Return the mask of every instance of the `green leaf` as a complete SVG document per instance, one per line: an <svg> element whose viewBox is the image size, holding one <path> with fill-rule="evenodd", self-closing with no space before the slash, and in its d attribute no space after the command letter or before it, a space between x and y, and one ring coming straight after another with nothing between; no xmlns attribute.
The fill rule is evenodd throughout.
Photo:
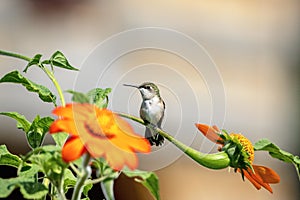
<svg viewBox="0 0 300 200"><path fill-rule="evenodd" d="M63 174L63 169L68 167L68 164L63 161L61 155L61 147L60 147L53 145L46 145L35 149L35 150L28 153L23 160L27 160L31 161L31 163L38 165L42 167L43 171L48 177L49 178L51 178L50 174L47 173Z"/></svg>
<svg viewBox="0 0 300 200"><path fill-rule="evenodd" d="M132 178L133 176L135 181L140 183L146 187L154 197L158 200L160 199L159 192L159 187L158 178L155 173L151 172L137 170L131 171L127 169L124 169L122 172L127 176Z"/></svg>
<svg viewBox="0 0 300 200"><path fill-rule="evenodd" d="M51 65L54 66L70 70L73 70L78 71L78 69L69 64L68 60L67 59L63 54L62 52L58 51L57 51L51 56L50 60L49 60Z"/></svg>
<svg viewBox="0 0 300 200"><path fill-rule="evenodd" d="M63 178L64 172L68 165L62 161L61 156L56 154L57 155L52 156L48 159L45 159L43 162L42 167L43 165L43 170L47 177L54 185L58 186L60 182Z"/></svg>
<svg viewBox="0 0 300 200"><path fill-rule="evenodd" d="M29 178L17 177L18 178L14 178L4 179L0 178L0 198L5 198L9 196L12 192L13 191L18 187L18 183L20 183L22 181L26 181L33 180Z"/></svg>
<svg viewBox="0 0 300 200"><path fill-rule="evenodd" d="M50 117L47 117L41 118L38 116L36 116L36 117L32 123L27 133L26 134L28 142L32 148L35 148L40 147L44 139L45 135L48 131L51 124L51 123L55 120Z"/></svg>
<svg viewBox="0 0 300 200"><path fill-rule="evenodd" d="M55 120L50 117L45 117L40 119L38 115L31 124L24 116L19 114L20 113L12 112L1 112L0 115L3 115L8 116L16 120L17 122L17 127L22 130L25 131L28 143L33 148L40 146L43 140L45 135L48 131L51 124L51 123Z"/></svg>
<svg viewBox="0 0 300 200"><path fill-rule="evenodd" d="M268 151L271 156L278 159L288 163L293 163L294 157L291 153L285 151L280 149L279 147L268 140L267 139L263 139L261 140L260 140L254 144L254 149L257 151Z"/></svg>
<svg viewBox="0 0 300 200"><path fill-rule="evenodd" d="M44 197L48 192L48 188L44 185L42 183L36 182L21 182L20 185L20 191L22 194L24 198L29 199L38 199Z"/></svg>
<svg viewBox="0 0 300 200"><path fill-rule="evenodd" d="M73 94L72 99L73 102L82 103L88 103L95 104L97 107L102 108L106 108L108 104L108 95L111 91L111 88L102 89L100 88L96 88L91 90L86 94L79 92L78 92L71 90L67 90L66 92Z"/></svg>
<svg viewBox="0 0 300 200"><path fill-rule="evenodd" d="M94 184L90 183L86 185L85 185L83 189L83 193L87 198L88 196L88 192L92 189L93 185Z"/></svg>
<svg viewBox="0 0 300 200"><path fill-rule="evenodd" d="M72 174L71 170L67 169L65 170L64 179L64 186L63 186L65 193L69 190L67 189L73 188L75 187L77 180L73 173ZM94 186L92 185L94 184L90 183L86 185L85 185L83 189L83 194L87 197L88 195L88 191Z"/></svg>
<svg viewBox="0 0 300 200"><path fill-rule="evenodd" d="M257 151L268 151L269 153L272 157L280 160L287 163L293 163L297 171L298 177L300 180L300 161L299 156L296 156L288 152L281 149L276 145L267 139L262 139L260 140L254 144L254 149Z"/></svg>
<svg viewBox="0 0 300 200"><path fill-rule="evenodd" d="M97 107L102 108L106 108L108 104L108 95L111 91L111 88L101 89L103 88L97 88L90 90L87 94L88 98L90 99L90 103L92 103L96 105Z"/></svg>
<svg viewBox="0 0 300 200"><path fill-rule="evenodd" d="M114 194L113 188L114 186L114 179L107 179L105 180L100 183L102 190L102 191L104 195L106 200L113 200L115 199Z"/></svg>
<svg viewBox="0 0 300 200"><path fill-rule="evenodd" d="M32 124L29 130L26 134L27 140L31 148L35 149L36 148L42 145L43 135L39 129L38 131L38 125L37 125L40 118L41 117L37 116L36 117L32 123Z"/></svg>
<svg viewBox="0 0 300 200"><path fill-rule="evenodd" d="M0 178L0 198L5 198L9 196L13 191L16 187L14 183L15 182L9 179L4 179Z"/></svg>
<svg viewBox="0 0 300 200"><path fill-rule="evenodd" d="M0 79L0 83L7 82L21 84L25 87L28 91L37 93L42 101L47 102L52 102L55 106L56 101L56 97L54 94L53 95L49 89L42 85L39 85L31 81L23 76L17 71L13 71L5 75Z"/></svg>
<svg viewBox="0 0 300 200"><path fill-rule="evenodd" d="M66 169L63 177L64 179L64 183L63 187L65 192L67 192L69 188L73 188L75 185L77 180L76 178L71 171L72 170Z"/></svg>
<svg viewBox="0 0 300 200"><path fill-rule="evenodd" d="M0 198L4 198L9 196L13 190L19 187L22 194L24 198L31 199L36 199L40 198L44 196L48 193L48 189L45 186L40 183L36 182L34 182L34 175L37 174L40 168L38 165L26 165L20 168L20 170L18 174L18 177L7 179L1 179L0 177ZM3 159L3 155L8 156L6 155L11 155L15 157L15 161L16 161L13 165L13 166L18 167L22 161L21 160L20 158L9 153L4 145L0 145L0 162L8 163L7 159Z"/></svg>
<svg viewBox="0 0 300 200"><path fill-rule="evenodd" d="M54 119L50 117L45 117L43 118L42 118L38 120L36 125L35 125L38 132L42 133L43 134L47 133L51 124L53 123Z"/></svg>
<svg viewBox="0 0 300 200"><path fill-rule="evenodd" d="M72 99L73 102L82 103L89 103L90 101L87 95L83 94L85 93L78 92L71 90L67 90L66 92L73 94Z"/></svg>
<svg viewBox="0 0 300 200"><path fill-rule="evenodd" d="M61 148L57 146L53 145L45 145L41 147L40 146L40 151L44 153L48 153L53 154L61 151Z"/></svg>
<svg viewBox="0 0 300 200"><path fill-rule="evenodd" d="M19 171L18 174L19 177L32 177L38 173L41 169L41 166L34 164L27 164L23 166L22 166Z"/></svg>
<svg viewBox="0 0 300 200"><path fill-rule="evenodd" d="M19 165L21 161L21 160L18 156L11 154L6 154L4 155L0 155L0 165L5 165L15 167L17 168Z"/></svg>
<svg viewBox="0 0 300 200"><path fill-rule="evenodd" d="M22 158L24 162L28 160L32 163L42 166L44 162L45 162L52 157L56 155L60 155L61 157L61 147L60 147L53 145L45 145L34 149L34 150L29 152Z"/></svg>
<svg viewBox="0 0 300 200"><path fill-rule="evenodd" d="M65 172L69 165L62 160L61 149L60 147L52 145L47 145L35 149L27 154L23 159L24 161L28 161L32 164L29 165L33 168L29 170L27 166L22 167L20 171L19 175L21 175L25 173L28 174L32 174L37 170L43 173L45 177L47 177L55 187L59 187L59 186L62 182L62 180L64 177ZM22 169L25 168L25 170Z"/></svg>
<svg viewBox="0 0 300 200"><path fill-rule="evenodd" d="M42 56L41 54L36 54L29 62L26 67L26 68L22 71L26 73L29 67L33 66L34 65L39 65L40 61L40 60Z"/></svg>
<svg viewBox="0 0 300 200"><path fill-rule="evenodd" d="M31 125L31 123L25 118L26 117L16 112L0 112L0 115L4 115L12 118L16 120L17 122L17 127L18 129L22 129L23 131L28 132L29 129Z"/></svg>
<svg viewBox="0 0 300 200"><path fill-rule="evenodd" d="M12 191L18 187L19 187L19 183L24 182L33 181L33 179L32 178L24 177L18 177L14 178L4 179L0 178L0 198L5 198L9 196L12 192Z"/></svg>
<svg viewBox="0 0 300 200"><path fill-rule="evenodd" d="M1 145L0 148L0 165L5 165L14 167L18 168L21 162L22 162L21 158L20 158L16 155L11 154L7 149L8 148L4 145Z"/></svg>
<svg viewBox="0 0 300 200"><path fill-rule="evenodd" d="M52 137L57 145L61 147L63 146L65 142L69 135L68 133L62 132L58 132L60 133L51 134Z"/></svg>

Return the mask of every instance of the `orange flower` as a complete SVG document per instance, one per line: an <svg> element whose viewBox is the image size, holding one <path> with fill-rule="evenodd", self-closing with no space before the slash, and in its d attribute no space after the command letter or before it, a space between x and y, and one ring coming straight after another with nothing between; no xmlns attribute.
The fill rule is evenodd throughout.
<svg viewBox="0 0 300 200"><path fill-rule="evenodd" d="M195 124L196 126L200 131L202 133L210 140L215 143L220 144L222 144L222 139L219 135L220 130L219 130L217 126L215 126L215 125L211 127L206 125L200 124Z"/></svg>
<svg viewBox="0 0 300 200"><path fill-rule="evenodd" d="M56 121L54 121L50 127L50 133L66 132L70 134L70 135L63 147L62 154L64 161L69 162L73 161L77 159L87 152L94 158L100 157L104 157L112 168L116 170L121 170L126 164L129 168L134 169L137 167L138 163L136 152L141 152L145 153L150 152L150 145L148 140L137 135L132 128L127 122L111 111L106 109L100 109L94 105L90 104L84 104L74 103L72 104L67 104L66 107L58 107L53 110L53 113L59 117Z"/></svg>
<svg viewBox="0 0 300 200"><path fill-rule="evenodd" d="M211 127L207 125L203 124L196 124L196 127L209 139L214 142L222 145L222 149L221 147L220 150L226 150L225 146L229 146L237 140L237 144L242 146L242 150L241 154L242 160L241 159L242 164L238 165L234 164L235 169L241 173L244 178L244 176L259 190L262 186L270 192L273 193L272 189L269 184L279 183L280 179L279 175L276 172L269 168L264 166L252 165L254 158L254 149L251 143L247 138L240 134L233 133L229 135L227 135L226 131L224 135L216 126Z"/></svg>

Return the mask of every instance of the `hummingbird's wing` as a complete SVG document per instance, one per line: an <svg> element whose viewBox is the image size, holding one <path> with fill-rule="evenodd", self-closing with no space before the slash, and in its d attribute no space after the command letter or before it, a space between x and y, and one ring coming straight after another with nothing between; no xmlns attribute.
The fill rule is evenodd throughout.
<svg viewBox="0 0 300 200"><path fill-rule="evenodd" d="M154 145L153 136L152 132L150 128L146 128L145 133L145 138L149 140L147 141L149 141L151 146Z"/></svg>
<svg viewBox="0 0 300 200"><path fill-rule="evenodd" d="M161 117L157 124L158 128L161 128L161 126L164 116L164 114L165 113L163 112ZM166 102L162 101L163 103L164 111L165 111L166 105L165 107L165 103Z"/></svg>

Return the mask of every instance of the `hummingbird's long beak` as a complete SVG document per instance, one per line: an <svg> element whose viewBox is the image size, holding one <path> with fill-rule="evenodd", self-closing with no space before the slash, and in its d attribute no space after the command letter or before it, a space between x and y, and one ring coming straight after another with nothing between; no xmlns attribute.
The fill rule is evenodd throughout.
<svg viewBox="0 0 300 200"><path fill-rule="evenodd" d="M138 88L138 86L134 85L127 84L123 84L123 86L134 87L134 88Z"/></svg>

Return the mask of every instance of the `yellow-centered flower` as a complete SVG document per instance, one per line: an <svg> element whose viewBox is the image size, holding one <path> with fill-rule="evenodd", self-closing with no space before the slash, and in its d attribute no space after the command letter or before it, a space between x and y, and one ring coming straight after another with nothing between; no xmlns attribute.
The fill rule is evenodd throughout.
<svg viewBox="0 0 300 200"><path fill-rule="evenodd" d="M58 107L53 110L53 114L57 115L59 118L53 122L50 128L50 133L52 134L62 132L69 133L69 137L63 147L62 154L64 161L69 162L73 161L77 159L87 152L93 157L104 157L112 168L116 170L121 170L126 164L129 168L134 169L137 167L138 163L136 152L141 152L145 153L150 152L150 145L147 139L143 138L135 133L131 126L123 119L111 111L106 109L101 109L91 104L84 104L74 103L72 104L68 104L64 107Z"/></svg>
<svg viewBox="0 0 300 200"><path fill-rule="evenodd" d="M228 135L226 132L220 130L215 126L212 127L204 124L196 124L196 126L207 138L216 143L221 144L220 151L224 151L228 154L231 159L231 166L236 170L234 171L239 171L242 175L243 178L245 176L258 190L263 187L273 194L272 187L268 184L280 183L280 179L279 175L273 170L269 168L264 166L254 165L252 164L254 160L254 149L252 143L246 137L241 134L232 133Z"/></svg>

